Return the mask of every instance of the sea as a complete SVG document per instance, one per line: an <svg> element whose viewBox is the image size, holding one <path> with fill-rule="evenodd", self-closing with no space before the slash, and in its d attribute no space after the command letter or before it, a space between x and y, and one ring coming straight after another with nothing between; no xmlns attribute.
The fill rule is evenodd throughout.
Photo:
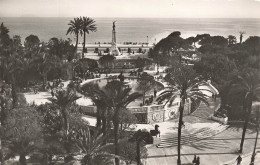
<svg viewBox="0 0 260 165"><path fill-rule="evenodd" d="M132 42L144 43L148 41L151 44L156 43L163 38L167 37L171 33L175 31L181 31L181 37L185 38L199 34L207 33L211 35L219 35L227 37L229 35L235 35L239 40L239 32L245 32L244 39L248 38L250 36L260 36L260 19L254 18L231 18L233 19L225 18L93 18L96 22L97 28L97 32L91 32L87 35L86 42L89 43L102 42L100 43L111 42L112 38L112 22L116 20L116 33L117 43ZM32 34L37 35L41 41L47 42L50 38L55 37L65 39L69 38L75 43L75 35L66 35L67 30L69 27L68 22L74 18L57 18L17 17L0 17L0 23L3 22L6 27L10 30L9 36L20 35L23 43L26 37ZM82 36L78 41L82 43Z"/></svg>

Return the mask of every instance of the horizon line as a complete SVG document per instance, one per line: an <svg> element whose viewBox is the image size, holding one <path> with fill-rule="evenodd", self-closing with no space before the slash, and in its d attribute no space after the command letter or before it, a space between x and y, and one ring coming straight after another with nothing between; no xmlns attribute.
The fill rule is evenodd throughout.
<svg viewBox="0 0 260 165"><path fill-rule="evenodd" d="M157 19L155 18L160 19L260 19L260 17L102 17L98 16L96 17L90 17L93 18L132 18L139 19L137 18L144 19L144 18L151 19ZM80 16L56 16L58 17L50 16L4 16L0 17L1 18L73 18L82 17Z"/></svg>

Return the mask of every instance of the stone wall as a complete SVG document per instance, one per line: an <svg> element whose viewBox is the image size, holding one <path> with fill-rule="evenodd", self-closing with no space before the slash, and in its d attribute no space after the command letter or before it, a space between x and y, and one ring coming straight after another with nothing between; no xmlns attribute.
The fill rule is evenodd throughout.
<svg viewBox="0 0 260 165"><path fill-rule="evenodd" d="M163 105L154 105L150 106L144 106L147 107L147 123L150 124L161 122L165 121L164 120L164 110L165 112Z"/></svg>
<svg viewBox="0 0 260 165"><path fill-rule="evenodd" d="M132 107L127 107L127 108L131 113L135 114L139 113L146 114L147 117L146 122L147 120L147 124L152 124L169 120L172 120L178 118L179 114L178 110L179 106L179 103L177 102L175 103L174 103L172 107L168 108L164 108L164 105L153 105L138 107L140 106ZM96 111L96 106L81 106L81 109L83 113L90 115L92 114L95 115ZM184 108L184 115L186 115L190 114L190 111L191 105L189 101L187 101Z"/></svg>
<svg viewBox="0 0 260 165"><path fill-rule="evenodd" d="M171 107L169 107L165 108L164 117L165 115L164 120L164 121L171 120L175 119L179 117L179 111L178 113L179 107L179 102L174 102L176 103L173 103ZM189 115L191 111L191 102L188 100L187 100L184 106L184 110L183 115Z"/></svg>

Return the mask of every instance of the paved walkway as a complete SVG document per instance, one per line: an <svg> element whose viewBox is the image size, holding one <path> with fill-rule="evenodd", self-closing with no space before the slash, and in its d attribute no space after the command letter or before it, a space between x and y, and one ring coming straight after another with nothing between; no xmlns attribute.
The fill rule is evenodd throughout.
<svg viewBox="0 0 260 165"><path fill-rule="evenodd" d="M201 161L201 165L221 165L228 164L232 165L236 162L234 162L238 155L238 151L241 139L242 132L242 128L238 127L231 127L225 128L216 134L211 135L211 129L205 127L211 127L214 131L218 127L224 126L211 120L208 120L208 116L213 113L214 109L217 108L218 103L211 101L210 106L211 107L207 107L202 104L199 109L194 112L193 115L187 116L184 117L184 121L188 127L187 129L183 129L182 134L183 134L182 138L181 155L182 164L188 164L192 162L194 155L199 156ZM159 148L152 146L148 147L148 157L146 160L146 165L169 165L176 164L177 160L177 132L175 136L169 136L169 143L173 143L169 146ZM244 149L242 165L249 165L251 157L251 153L253 149L256 134L255 130L247 130L246 137L244 145ZM195 128L193 133L191 126L194 126L201 127L197 133ZM255 162L259 162L259 156L257 156ZM197 136L206 137L204 138L200 138Z"/></svg>
<svg viewBox="0 0 260 165"><path fill-rule="evenodd" d="M189 116L185 116L183 119L185 124L185 128L184 126L182 132L181 144L184 145L182 144L192 143L203 139L211 137L225 130L228 126L220 123L209 120L208 119L209 116L214 113L214 112L219 106L219 102L218 98L217 101L213 101L212 99L208 99L209 105L208 107L205 103L201 103L200 105L195 112L194 112ZM172 121L175 126L175 132L169 131L166 133L163 132L161 138L161 144L157 147L162 148L176 146L177 146L178 136L177 130L178 128L178 119L177 119L173 121Z"/></svg>
<svg viewBox="0 0 260 165"><path fill-rule="evenodd" d="M240 157L242 157L242 161L241 164L244 165L250 165L251 161L252 153L247 153L249 154L245 154ZM260 165L260 147L258 151L256 151L256 154L254 162L255 165ZM234 158L234 159L223 164L224 165L237 165L237 161L235 160L238 158Z"/></svg>
<svg viewBox="0 0 260 165"><path fill-rule="evenodd" d="M242 128L235 128L231 127L218 134L213 137L204 139L196 142L182 145L181 150L182 156L181 154L181 159L183 164L187 164L192 162L194 155L200 156L201 161L201 165L222 165L234 160L238 156L237 152L239 148L241 137L242 132ZM148 147L148 156L146 164L149 165L169 165L176 164L177 160L177 146L168 148L164 148ZM248 130L246 136L244 147L244 154L252 153L255 140L255 131ZM256 161L260 161L258 156ZM244 163L245 165L250 165L248 164Z"/></svg>

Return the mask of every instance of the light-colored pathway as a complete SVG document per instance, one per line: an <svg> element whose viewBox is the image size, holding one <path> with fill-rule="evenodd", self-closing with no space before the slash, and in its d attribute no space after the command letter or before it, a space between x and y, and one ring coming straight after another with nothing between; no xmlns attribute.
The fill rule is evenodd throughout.
<svg viewBox="0 0 260 165"><path fill-rule="evenodd" d="M201 161L201 165L222 165L226 163L233 160L238 156L237 152L239 148L241 137L242 132L242 128L235 128L231 127L218 134L213 137L205 139L192 143L182 145L181 150L181 159L183 164L191 163L193 159L194 155L199 156ZM176 164L177 160L177 146L172 147L168 148L158 148L154 146L149 148L148 149L148 157L146 161L146 165L171 165ZM244 154L252 153L255 140L255 131L248 130L246 136L244 147ZM259 161L259 157L258 157L256 161Z"/></svg>
<svg viewBox="0 0 260 165"><path fill-rule="evenodd" d="M189 164L192 162L194 155L199 156L201 161L201 165L222 165L227 164L234 165L236 159L238 155L238 151L241 139L242 132L242 128L238 127L231 127L225 128L213 136L207 134L210 132L205 131L210 125L221 126L221 124L208 120L208 116L213 113L214 109L218 107L218 103L212 102L210 107L208 107L201 105L199 109L192 115L184 117L184 122L189 124L188 128L182 131L183 135L182 137L181 156L182 164ZM146 160L146 165L171 165L176 164L177 160L177 132L175 137L170 137L168 142L172 143L171 145L166 147L160 148L153 146L148 147L148 157ZM242 165L249 165L250 160L254 145L256 132L253 130L248 129L246 133L246 137L244 145L244 150L242 156L243 157ZM191 132L191 126L195 126L196 124L201 127L203 134L202 132L202 137L205 135L205 138L199 138L197 137L201 135L196 135L196 132ZM255 162L260 162L260 156L257 156ZM211 127L215 129L218 127ZM260 149L259 145L256 146ZM216 105L211 105L214 103Z"/></svg>
<svg viewBox="0 0 260 165"><path fill-rule="evenodd" d="M211 137L225 130L228 126L226 125L208 120L209 116L214 113L214 112L219 106L219 98L215 101L210 98L208 99L209 105L208 107L205 103L201 103L199 107L191 114L193 115L185 116L183 119L185 125L186 126L182 128L182 133L181 144L193 143L193 142L201 140L207 138ZM175 128L175 132L169 131L166 134L162 133L161 140L161 144L157 147L162 148L176 146L177 146L178 135L177 131L178 125ZM171 122L176 122L171 124L175 125L178 124L178 119L175 120Z"/></svg>

